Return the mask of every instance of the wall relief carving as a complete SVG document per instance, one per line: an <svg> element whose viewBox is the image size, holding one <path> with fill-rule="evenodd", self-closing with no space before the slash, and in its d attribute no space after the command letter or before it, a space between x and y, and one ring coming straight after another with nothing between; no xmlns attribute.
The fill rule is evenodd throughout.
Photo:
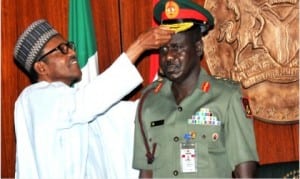
<svg viewBox="0 0 300 179"><path fill-rule="evenodd" d="M298 0L207 0L204 6L212 13L215 18L215 28L204 38L205 50L205 57L210 71L213 75L232 79L241 83L243 88L243 93L249 97L251 110L255 118L268 122L275 123L291 123L298 122L299 118L299 11Z"/></svg>

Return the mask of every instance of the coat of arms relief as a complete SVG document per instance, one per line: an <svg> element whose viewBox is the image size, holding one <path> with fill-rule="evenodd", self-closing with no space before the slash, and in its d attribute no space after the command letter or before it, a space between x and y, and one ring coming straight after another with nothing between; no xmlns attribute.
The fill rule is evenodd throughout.
<svg viewBox="0 0 300 179"><path fill-rule="evenodd" d="M215 16L215 28L204 38L205 52L205 57L210 71L212 75L233 79L240 82L243 88L243 93L249 97L251 110L255 118L274 123L289 123L298 122L299 116L299 13L298 0L207 0L205 6Z"/></svg>

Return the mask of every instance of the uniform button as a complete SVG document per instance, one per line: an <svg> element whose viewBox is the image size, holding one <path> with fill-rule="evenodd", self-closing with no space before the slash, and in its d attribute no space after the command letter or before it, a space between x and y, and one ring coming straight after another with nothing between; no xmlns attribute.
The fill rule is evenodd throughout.
<svg viewBox="0 0 300 179"><path fill-rule="evenodd" d="M176 136L172 139L176 142L180 141L179 140L179 137L177 136Z"/></svg>
<svg viewBox="0 0 300 179"><path fill-rule="evenodd" d="M178 175L178 171L176 170L174 170L173 173L174 176L177 176Z"/></svg>
<svg viewBox="0 0 300 179"><path fill-rule="evenodd" d="M180 105L178 108L178 111L182 112L180 111L182 111L182 107Z"/></svg>
<svg viewBox="0 0 300 179"><path fill-rule="evenodd" d="M205 139L206 137L205 133L204 135L203 133L202 138Z"/></svg>

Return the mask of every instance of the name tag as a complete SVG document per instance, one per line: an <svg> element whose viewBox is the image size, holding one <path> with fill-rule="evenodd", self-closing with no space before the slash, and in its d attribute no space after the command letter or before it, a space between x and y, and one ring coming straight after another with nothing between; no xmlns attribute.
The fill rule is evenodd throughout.
<svg viewBox="0 0 300 179"><path fill-rule="evenodd" d="M151 123L151 127L160 126L160 125L164 125L164 120L160 120L156 121L152 121Z"/></svg>

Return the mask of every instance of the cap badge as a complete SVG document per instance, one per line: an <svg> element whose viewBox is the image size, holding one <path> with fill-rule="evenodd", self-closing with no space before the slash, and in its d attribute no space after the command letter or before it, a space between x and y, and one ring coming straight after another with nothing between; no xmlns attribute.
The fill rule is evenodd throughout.
<svg viewBox="0 0 300 179"><path fill-rule="evenodd" d="M172 1L168 1L165 5L165 13L167 17L167 18L172 19L176 18L179 13L179 5L175 2L171 0Z"/></svg>

